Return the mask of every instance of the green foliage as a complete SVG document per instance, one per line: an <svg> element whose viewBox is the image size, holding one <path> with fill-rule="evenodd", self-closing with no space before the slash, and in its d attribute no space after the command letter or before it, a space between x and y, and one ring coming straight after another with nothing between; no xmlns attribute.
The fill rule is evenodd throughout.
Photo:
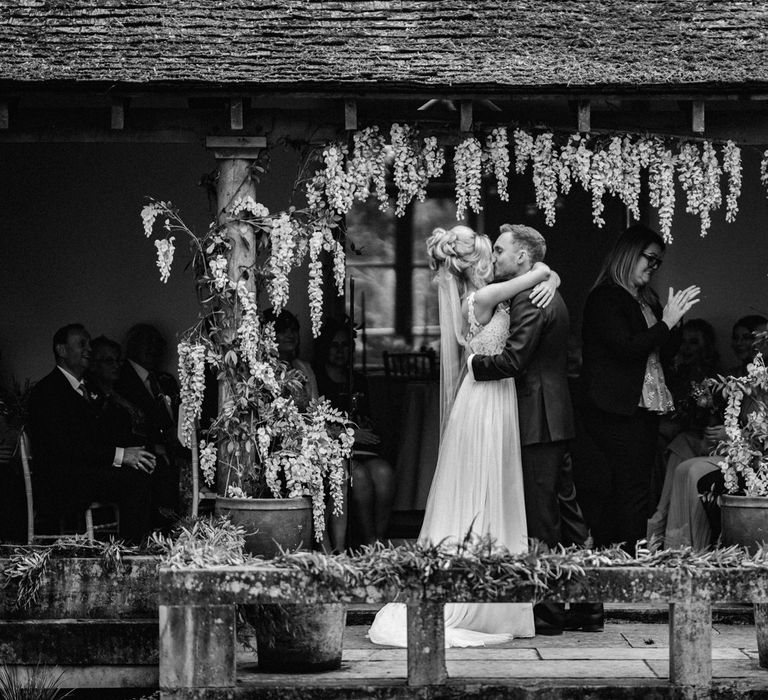
<svg viewBox="0 0 768 700"><path fill-rule="evenodd" d="M229 520L223 517L201 518L187 525L181 525L168 537L153 532L149 545L163 556L163 564L171 568L220 566L221 565L241 565L247 562L250 556L244 552L245 532L241 527L233 525Z"/></svg>
<svg viewBox="0 0 768 700"><path fill-rule="evenodd" d="M50 669L39 666L27 672L23 679L16 668L10 668L4 662L0 669L0 697L4 700L60 700L70 695L71 691L63 691L59 686L63 673L56 673Z"/></svg>
<svg viewBox="0 0 768 700"><path fill-rule="evenodd" d="M37 546L33 545L16 548L10 558L9 564L0 574L3 589L12 586L16 586L16 608L27 609L36 603L40 588L52 557L97 557L101 559L106 571L118 573L122 570L122 557L126 554L139 554L138 548L125 545L118 541L102 542L89 540L83 536L61 537L50 545Z"/></svg>

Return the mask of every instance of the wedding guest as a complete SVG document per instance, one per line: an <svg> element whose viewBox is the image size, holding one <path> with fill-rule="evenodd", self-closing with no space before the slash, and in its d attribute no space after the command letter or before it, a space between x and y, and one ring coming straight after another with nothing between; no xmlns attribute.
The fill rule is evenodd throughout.
<svg viewBox="0 0 768 700"><path fill-rule="evenodd" d="M389 521L394 493L394 469L377 451L381 441L374 429L369 417L367 384L364 376L358 373L353 374L353 390L350 398L349 375L349 364L354 354L348 325L331 319L326 322L316 343L316 358L315 371L319 394L329 400L334 407L350 412L350 418L356 423L354 452L351 463L349 497L355 523L359 529L357 540L362 544L370 544L384 539ZM343 551L346 540L346 512L343 521L332 521L331 533L335 549Z"/></svg>
<svg viewBox="0 0 768 700"><path fill-rule="evenodd" d="M300 341L300 326L298 320L291 312L284 310L276 316L272 309L268 309L263 315L265 323L273 323L278 350L280 360L302 374L304 379L303 385L293 396L295 402L301 410L305 410L311 401L319 397L316 377L311 365L306 361L299 358L298 354Z"/></svg>
<svg viewBox="0 0 768 700"><path fill-rule="evenodd" d="M98 408L83 379L91 358L90 336L82 324L69 324L56 331L53 338L53 351L56 365L52 372L38 382L32 389L29 406L29 425L34 465L35 503L39 512L47 517L47 526L57 528L61 517L80 515L89 504L96 500L117 503L120 509L120 537L131 543L138 543L150 532L150 476L156 465L155 455L138 445L123 447L111 442L99 427Z"/></svg>
<svg viewBox="0 0 768 700"><path fill-rule="evenodd" d="M722 411L724 404L720 409L717 424L706 427L701 438L697 441L692 440L686 446L688 453L679 447L678 452L685 459L680 459L668 469L669 486L668 511L664 522L663 543L666 548L689 546L697 550L704 550L713 545L719 534L719 511L712 494L723 493L722 475L718 465L721 458L710 455L720 442L726 438ZM726 374L740 376L746 373L746 365L752 361L761 347L755 336L760 332L768 329L768 320L760 315L741 317L734 325L732 335L732 348L738 363ZM741 409L741 418L745 420L750 411L750 400L747 396ZM657 522L663 518L665 502L661 501L654 516ZM701 499L704 494L711 494L707 499Z"/></svg>
<svg viewBox="0 0 768 700"><path fill-rule="evenodd" d="M156 500L153 509L153 525L157 527L168 527L179 509L180 470L187 471L188 454L179 443L177 436L177 425L180 394L178 383L174 377L162 370L167 344L159 330L150 324L139 323L129 329L126 339L126 361L122 364L120 376L115 386L117 393L141 411L145 417L146 431L146 446L157 458L157 468L154 475Z"/></svg>
<svg viewBox="0 0 768 700"><path fill-rule="evenodd" d="M606 468L605 501L592 526L596 546L605 546L620 542L633 553L636 541L645 536L650 504L650 479L655 459L660 415L672 411L673 401L666 383L662 362L671 360L679 345L679 322L698 300L699 289L695 285L674 293L670 287L667 304L662 307L650 283L663 260L665 243L655 231L639 224L630 227L621 234L606 259L586 303L583 322L583 379L586 404L583 411L583 427L602 456Z"/></svg>

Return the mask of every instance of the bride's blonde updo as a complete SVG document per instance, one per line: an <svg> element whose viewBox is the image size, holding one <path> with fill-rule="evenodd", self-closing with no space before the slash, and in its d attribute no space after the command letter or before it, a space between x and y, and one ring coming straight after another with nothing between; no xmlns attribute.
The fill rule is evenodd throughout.
<svg viewBox="0 0 768 700"><path fill-rule="evenodd" d="M427 241L430 269L437 270L444 267L461 279L467 280L477 288L487 284L492 278L493 273L492 254L492 248L490 240L486 235L476 233L469 227L462 225L457 225L450 229L436 228Z"/></svg>

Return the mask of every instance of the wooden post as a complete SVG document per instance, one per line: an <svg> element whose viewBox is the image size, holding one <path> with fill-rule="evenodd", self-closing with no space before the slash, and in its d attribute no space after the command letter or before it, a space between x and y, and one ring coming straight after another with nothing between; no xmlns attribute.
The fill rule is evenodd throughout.
<svg viewBox="0 0 768 700"><path fill-rule="evenodd" d="M711 644L712 626L711 603L707 600L690 598L670 603L669 630L669 668L670 682L675 686L686 686L707 687L711 684L712 674L712 661Z"/></svg>
<svg viewBox="0 0 768 700"><path fill-rule="evenodd" d="M358 128L358 119L357 102L354 100L345 100L345 130L350 131L356 131Z"/></svg>
<svg viewBox="0 0 768 700"><path fill-rule="evenodd" d="M591 129L591 105L590 100L579 100L578 105L578 117L577 130L581 133L589 133Z"/></svg>
<svg viewBox="0 0 768 700"><path fill-rule="evenodd" d="M465 133L472 131L473 119L473 104L471 100L461 100L460 125L460 132Z"/></svg>
<svg viewBox="0 0 768 700"><path fill-rule="evenodd" d="M703 100L695 100L692 105L692 133L703 134L705 130L705 105Z"/></svg>
<svg viewBox="0 0 768 700"><path fill-rule="evenodd" d="M407 685L418 687L444 683L448 677L445 664L443 603L424 600L407 604Z"/></svg>
<svg viewBox="0 0 768 700"><path fill-rule="evenodd" d="M241 97L233 97L230 101L230 128L233 130L242 130L244 125L243 118L244 113L243 98Z"/></svg>
<svg viewBox="0 0 768 700"><path fill-rule="evenodd" d="M193 606L159 605L159 686L164 689L233 688L236 683L235 644L235 605Z"/></svg>
<svg viewBox="0 0 768 700"><path fill-rule="evenodd" d="M116 98L112 100L111 109L111 130L123 130L125 125L125 100L121 98Z"/></svg>
<svg viewBox="0 0 768 700"><path fill-rule="evenodd" d="M219 162L219 170L217 184L217 212L218 222L226 226L226 233L233 243L228 253L228 269L230 278L234 280L244 279L249 291L255 291L255 281L251 270L256 260L257 248L253 228L246 224L240 224L229 221L229 212L235 202L248 196L256 198L255 184L251 176L251 164L266 144L265 138L234 137L230 138L223 137L215 138L207 138L207 146L214 150L214 154ZM229 480L229 473L226 466L228 455L221 454L217 471L217 494L224 497ZM225 381L220 381L218 397L220 406L228 397L228 390ZM237 319L225 319L224 323L233 333L237 325ZM222 444L222 451L227 448Z"/></svg>

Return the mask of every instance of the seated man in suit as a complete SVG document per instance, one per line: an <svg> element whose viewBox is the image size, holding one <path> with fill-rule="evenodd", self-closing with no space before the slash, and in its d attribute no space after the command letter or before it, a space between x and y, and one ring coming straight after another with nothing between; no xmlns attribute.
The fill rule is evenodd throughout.
<svg viewBox="0 0 768 700"><path fill-rule="evenodd" d="M180 392L176 379L161 369L166 350L166 341L153 325L142 323L133 326L128 332L126 342L126 360L122 366L120 376L115 385L115 392L142 411L145 418L147 448L157 457L157 467L153 475L153 491L154 497L153 526L167 526L179 509L179 473L189 456L179 443L177 436L177 426Z"/></svg>
<svg viewBox="0 0 768 700"><path fill-rule="evenodd" d="M59 517L82 512L92 501L107 501L117 503L120 509L120 537L131 543L138 543L150 532L150 475L154 469L156 460L152 453L139 446L122 447L108 443L99 427L98 408L82 378L90 363L90 336L82 324L70 324L56 331L53 340L53 349L56 365L52 372L37 383L32 390L29 403L30 431L33 458L36 505L39 513L48 517L56 530Z"/></svg>

